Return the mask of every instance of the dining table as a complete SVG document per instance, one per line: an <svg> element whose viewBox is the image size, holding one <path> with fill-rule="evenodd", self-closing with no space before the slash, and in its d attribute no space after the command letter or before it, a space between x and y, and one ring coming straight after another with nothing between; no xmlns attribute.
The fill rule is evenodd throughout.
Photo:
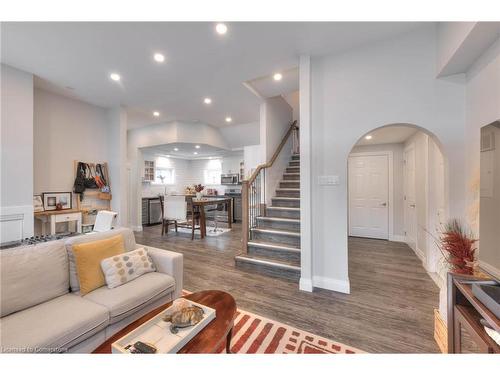
<svg viewBox="0 0 500 375"><path fill-rule="evenodd" d="M221 204L225 204L227 212L228 228L232 228L233 217L232 216L232 197L208 197L206 196L199 199L195 198L192 198L193 211L195 210L199 211L200 215L200 230L201 238L204 238L206 235L206 212L205 208L208 206L218 205Z"/></svg>

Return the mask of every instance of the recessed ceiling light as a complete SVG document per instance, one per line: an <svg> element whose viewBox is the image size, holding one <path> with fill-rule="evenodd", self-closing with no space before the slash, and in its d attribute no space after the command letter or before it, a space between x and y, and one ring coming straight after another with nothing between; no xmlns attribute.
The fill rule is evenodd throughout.
<svg viewBox="0 0 500 375"><path fill-rule="evenodd" d="M153 55L155 61L160 63L164 62L165 58L163 54L159 53L155 53L154 56Z"/></svg>
<svg viewBox="0 0 500 375"><path fill-rule="evenodd" d="M174 148L174 151L179 151L179 149L178 148Z"/></svg>
<svg viewBox="0 0 500 375"><path fill-rule="evenodd" d="M110 76L111 79L115 81L120 81L121 78L119 74L115 73L111 73Z"/></svg>
<svg viewBox="0 0 500 375"><path fill-rule="evenodd" d="M217 33L223 35L227 33L227 26L223 23L218 23L215 28Z"/></svg>
<svg viewBox="0 0 500 375"><path fill-rule="evenodd" d="M198 155L198 152L195 152L192 154L197 155Z"/></svg>
<svg viewBox="0 0 500 375"><path fill-rule="evenodd" d="M195 145L195 148L198 149L200 148L200 145Z"/></svg>
<svg viewBox="0 0 500 375"><path fill-rule="evenodd" d="M280 73L276 73L273 75L273 79L276 81L278 81L282 80L282 74Z"/></svg>
<svg viewBox="0 0 500 375"><path fill-rule="evenodd" d="M154 111L153 114L154 117L159 117L160 115L160 113L158 111Z"/></svg>
<svg viewBox="0 0 500 375"><path fill-rule="evenodd" d="M226 116L225 121L229 123L232 122L232 118L231 117L227 117Z"/></svg>
<svg viewBox="0 0 500 375"><path fill-rule="evenodd" d="M364 137L366 138L364 139L368 140L372 139L372 136L370 135L368 135Z"/></svg>
<svg viewBox="0 0 500 375"><path fill-rule="evenodd" d="M211 104L212 101L211 98L207 97L205 98L204 99L204 103L207 104Z"/></svg>

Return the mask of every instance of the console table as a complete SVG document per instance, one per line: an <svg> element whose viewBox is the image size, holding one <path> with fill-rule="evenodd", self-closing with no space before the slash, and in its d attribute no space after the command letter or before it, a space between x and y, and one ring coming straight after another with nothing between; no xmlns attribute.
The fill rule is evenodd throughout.
<svg viewBox="0 0 500 375"><path fill-rule="evenodd" d="M500 329L500 320L482 303L472 294L472 286L466 282L477 280L485 280L485 278L479 278L471 276L461 275L449 273L448 276L448 334L448 353L462 353L462 328L464 329L481 352L486 353L500 353L500 347L485 331L479 319L484 319L498 332Z"/></svg>
<svg viewBox="0 0 500 375"><path fill-rule="evenodd" d="M76 222L76 232L81 233L82 231L82 211L77 209L68 209L64 210L43 211L34 213L34 217L42 222L42 235L47 235L46 231L45 224L50 222L50 234L55 236L56 232L56 223L71 222Z"/></svg>

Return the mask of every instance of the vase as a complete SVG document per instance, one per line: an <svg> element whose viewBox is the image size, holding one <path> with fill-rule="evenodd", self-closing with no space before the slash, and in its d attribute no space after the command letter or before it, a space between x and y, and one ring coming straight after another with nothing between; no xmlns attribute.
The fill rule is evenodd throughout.
<svg viewBox="0 0 500 375"><path fill-rule="evenodd" d="M202 193L200 192L196 192L196 198L197 200L201 200L202 198Z"/></svg>

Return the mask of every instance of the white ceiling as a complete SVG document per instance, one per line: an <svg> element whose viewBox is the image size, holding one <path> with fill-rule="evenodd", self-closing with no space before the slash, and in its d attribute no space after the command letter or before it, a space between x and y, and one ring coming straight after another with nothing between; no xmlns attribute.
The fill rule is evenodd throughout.
<svg viewBox="0 0 500 375"><path fill-rule="evenodd" d="M268 98L280 95L286 95L292 92L299 90L299 70L297 67L279 72L282 74L282 78L279 82L275 81L272 74L245 82L247 85L251 86L251 89L255 91L257 95L264 98Z"/></svg>
<svg viewBox="0 0 500 375"><path fill-rule="evenodd" d="M170 143L167 144L142 148L143 151L148 153L160 155L166 155L177 158L193 160L196 159L205 159L209 157L218 157L242 154L242 151L235 151L227 150L209 145L199 143L200 149L195 148L196 144L190 143ZM174 147L178 149L178 151L174 151ZM197 155L193 154L197 151Z"/></svg>
<svg viewBox="0 0 500 375"><path fill-rule="evenodd" d="M397 125L398 126L389 126L377 129L367 134L360 139L356 144L356 146L374 145L379 144L399 143L403 143L418 131L416 128L408 126L402 125L401 126ZM368 140L364 138L367 135L371 135L372 139Z"/></svg>
<svg viewBox="0 0 500 375"><path fill-rule="evenodd" d="M233 119L233 124L246 123L258 120L259 99L241 83L297 67L299 54L318 56L344 51L351 48L393 36L415 28L422 23L370 22L355 23L351 22L242 22L228 23L228 33L222 36L215 33L213 22L144 22L130 23L104 22L100 23L78 22L21 22L17 23L3 22L1 26L1 62L38 75L37 85L58 90L96 105L104 107L126 106L129 116L129 128L175 120L191 121L196 120L216 126L228 126L224 120L229 114ZM156 63L152 57L155 52L162 52L167 60L162 64ZM111 72L117 72L123 77L119 84L108 79ZM209 107L201 102L206 95L214 100ZM157 119L152 117L153 110L161 111L161 117ZM280 92L267 85L267 92ZM278 87L281 82L271 82Z"/></svg>

